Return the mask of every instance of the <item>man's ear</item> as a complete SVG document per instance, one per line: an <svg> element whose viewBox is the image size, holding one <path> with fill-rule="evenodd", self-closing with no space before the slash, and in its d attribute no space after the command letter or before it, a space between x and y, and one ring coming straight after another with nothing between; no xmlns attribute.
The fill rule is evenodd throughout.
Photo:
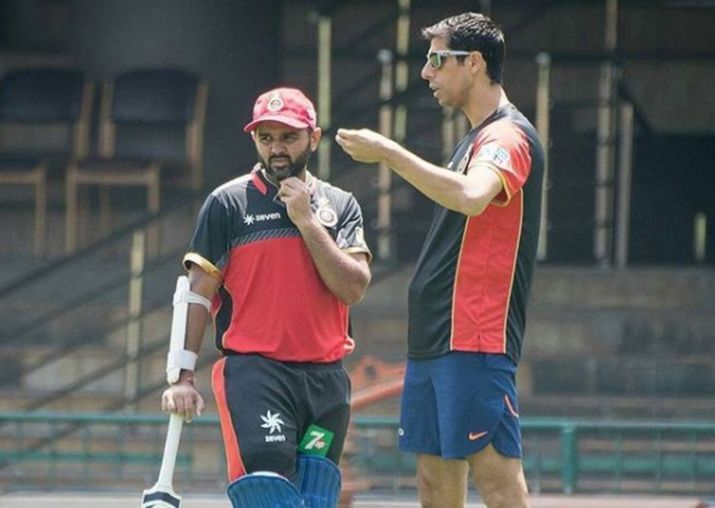
<svg viewBox="0 0 715 508"><path fill-rule="evenodd" d="M321 128L317 127L315 129L309 133L311 150L314 152L317 150L320 140L322 136L322 132Z"/></svg>
<svg viewBox="0 0 715 508"><path fill-rule="evenodd" d="M468 57L467 57L470 63L470 67L473 73L477 73L481 70L486 70L486 63L480 51L472 51Z"/></svg>

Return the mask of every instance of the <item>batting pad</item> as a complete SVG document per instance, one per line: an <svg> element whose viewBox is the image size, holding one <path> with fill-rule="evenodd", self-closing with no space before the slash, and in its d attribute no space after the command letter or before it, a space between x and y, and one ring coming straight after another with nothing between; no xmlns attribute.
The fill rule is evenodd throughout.
<svg viewBox="0 0 715 508"><path fill-rule="evenodd" d="M289 481L281 475L270 472L256 472L245 476L231 483L227 490L228 496L234 508L306 508L303 497L296 487Z"/></svg>
<svg viewBox="0 0 715 508"><path fill-rule="evenodd" d="M341 488L341 474L337 466L331 461L322 457L306 455L299 455L297 460L298 478L298 484L305 501L306 508L336 508L339 499Z"/></svg>

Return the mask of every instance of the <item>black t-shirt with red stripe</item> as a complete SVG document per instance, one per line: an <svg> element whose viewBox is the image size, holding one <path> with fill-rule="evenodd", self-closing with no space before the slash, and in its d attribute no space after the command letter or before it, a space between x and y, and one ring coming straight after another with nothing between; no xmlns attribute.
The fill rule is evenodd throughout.
<svg viewBox="0 0 715 508"><path fill-rule="evenodd" d="M331 292L323 282L298 229L289 219L285 206L277 197L277 189L257 167L251 173L232 180L214 190L203 204L184 264L187 269L193 263L224 282L214 302L217 349L227 353L255 353L280 361L315 362L331 362L341 358L351 351L354 344L348 333L348 307ZM360 208L353 195L307 174L307 180L311 193L311 208L342 251L370 253L363 237L363 222Z"/></svg>
<svg viewBox="0 0 715 508"><path fill-rule="evenodd" d="M452 351L466 351L505 354L517 364L521 353L525 326L525 312L534 269L539 229L544 157L543 150L534 127L512 104L503 106L468 134L457 146L449 166L452 171L467 172L473 159L487 163L470 170L496 171L505 188L480 215L471 217L436 205L431 226L421 252L409 290L408 356L415 359L436 357Z"/></svg>

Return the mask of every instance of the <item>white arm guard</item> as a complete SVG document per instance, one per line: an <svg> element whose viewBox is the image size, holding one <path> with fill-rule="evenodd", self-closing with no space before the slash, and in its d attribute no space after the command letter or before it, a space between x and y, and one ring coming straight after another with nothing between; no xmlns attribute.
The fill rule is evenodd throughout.
<svg viewBox="0 0 715 508"><path fill-rule="evenodd" d="M176 287L173 299L173 312L170 337L170 348L168 353L166 370L168 383L172 384L178 381L181 370L194 370L197 359L197 354L185 349L186 332L189 303L195 303L204 306L210 314L211 310L211 302L203 296L191 291L187 276L178 276Z"/></svg>

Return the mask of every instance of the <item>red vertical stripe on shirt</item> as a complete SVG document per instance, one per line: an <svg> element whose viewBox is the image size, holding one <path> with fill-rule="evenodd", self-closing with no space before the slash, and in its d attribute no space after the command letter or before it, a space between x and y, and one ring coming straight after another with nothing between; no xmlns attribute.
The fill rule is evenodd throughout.
<svg viewBox="0 0 715 508"><path fill-rule="evenodd" d="M477 351L491 353L506 353L506 325L519 245L523 208L523 194L520 190L506 207L488 206L482 214L467 219L455 277L452 318L452 350Z"/></svg>

